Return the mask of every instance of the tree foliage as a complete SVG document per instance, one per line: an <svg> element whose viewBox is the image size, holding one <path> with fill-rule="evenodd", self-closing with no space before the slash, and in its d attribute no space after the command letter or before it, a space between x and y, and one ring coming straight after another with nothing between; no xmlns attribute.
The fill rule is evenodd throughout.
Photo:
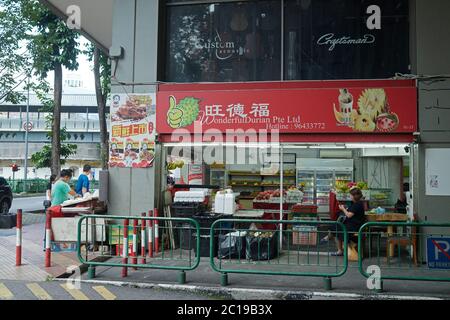
<svg viewBox="0 0 450 320"><path fill-rule="evenodd" d="M69 29L63 21L37 0L0 0L0 98L16 103L20 102L24 98L21 94L14 91L24 80L21 80L20 75L25 73L25 79L32 73L38 80L33 89L37 92L44 106L44 110L52 114L47 120L51 129L47 135L51 142L51 146L45 146L43 150L32 156L38 167L49 166L54 174L59 174L61 163L61 157L65 159L76 151L76 145L61 145L61 141L67 140L67 135L65 128L61 129L61 109L63 74L62 69L76 70L78 66L77 58L80 51L78 41L79 34L74 30ZM54 72L53 90L53 99L49 99L50 89L45 80L50 72ZM50 163L48 158L50 153Z"/></svg>
<svg viewBox="0 0 450 320"><path fill-rule="evenodd" d="M26 21L22 19L20 2L9 0L0 0L0 91L0 103L5 102L9 102L13 104L19 103L25 100L25 96L17 90L26 80L31 73L30 62L30 55L24 46L27 30L29 30L29 26Z"/></svg>
<svg viewBox="0 0 450 320"><path fill-rule="evenodd" d="M52 110L51 127L51 131L48 135L51 140L51 147L47 146L35 158L41 156L40 158L46 160L49 150L51 154L50 168L53 174L58 174L61 166L61 157L66 157L74 153L76 149L71 145L60 145L67 138L65 134L65 129L61 129L61 113L62 91L63 76L62 71L63 67L69 70L75 70L79 67L77 59L80 52L78 40L79 35L76 31L68 28L65 22L51 12L37 0L18 0L23 18L28 22L31 27L30 31L27 35L28 42L27 47L32 57L34 74L44 81L49 72L54 71L53 94L53 100L45 102L48 108ZM40 163L48 165L47 160Z"/></svg>

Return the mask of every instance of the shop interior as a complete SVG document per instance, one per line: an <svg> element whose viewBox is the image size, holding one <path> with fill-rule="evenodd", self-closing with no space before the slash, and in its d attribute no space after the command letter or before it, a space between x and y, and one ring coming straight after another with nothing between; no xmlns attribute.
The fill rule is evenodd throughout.
<svg viewBox="0 0 450 320"><path fill-rule="evenodd" d="M349 189L357 185L363 192L366 212L375 213L407 213L407 208L411 212L409 189L411 176L409 148L407 144L342 144L284 144L277 148L273 156L263 148L244 145L224 146L217 155L211 154L208 146L193 146L165 145L166 169L162 185L167 187L167 183L177 186L174 190L173 195L180 190L204 190L208 202L203 210L207 213L221 213L215 202L217 193L231 193L237 206L225 214L233 215L240 211L259 209L265 210L265 214L259 217L266 219L278 219L282 207L284 214L291 212L293 207L298 206L308 207L322 220L333 219L330 209L330 197L336 196L336 200L342 202L349 201ZM200 159L200 157L208 158L208 152L211 159ZM192 164L193 159L197 160L196 164ZM200 185L199 189L191 186ZM176 202L176 196L172 200Z"/></svg>

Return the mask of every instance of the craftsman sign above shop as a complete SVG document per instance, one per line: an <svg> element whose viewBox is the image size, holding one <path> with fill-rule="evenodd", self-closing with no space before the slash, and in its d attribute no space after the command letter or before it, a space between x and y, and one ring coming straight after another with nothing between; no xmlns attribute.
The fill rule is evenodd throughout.
<svg viewBox="0 0 450 320"><path fill-rule="evenodd" d="M153 166L155 151L155 125L156 99L155 94L146 95L142 94L112 94L111 113L110 148L110 156L109 167L127 167L144 168Z"/></svg>
<svg viewBox="0 0 450 320"><path fill-rule="evenodd" d="M277 130L281 133L412 133L417 130L417 92L413 81L346 81L334 82L311 82L311 87L305 87L305 83L300 82L298 87L288 82L285 89L279 82L272 87L267 83L261 85L237 84L161 85L158 94L158 133L165 134L187 132L194 133L194 122L201 123L201 129L203 133L210 129L215 129L225 133L227 129L258 130Z"/></svg>

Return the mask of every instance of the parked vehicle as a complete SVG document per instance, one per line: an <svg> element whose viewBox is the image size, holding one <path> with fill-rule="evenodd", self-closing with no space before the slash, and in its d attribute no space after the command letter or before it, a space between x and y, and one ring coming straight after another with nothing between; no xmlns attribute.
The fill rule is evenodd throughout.
<svg viewBox="0 0 450 320"><path fill-rule="evenodd" d="M0 215L7 214L8 214L12 204L13 198L13 196L11 188L8 183L7 180L2 177L0 177Z"/></svg>

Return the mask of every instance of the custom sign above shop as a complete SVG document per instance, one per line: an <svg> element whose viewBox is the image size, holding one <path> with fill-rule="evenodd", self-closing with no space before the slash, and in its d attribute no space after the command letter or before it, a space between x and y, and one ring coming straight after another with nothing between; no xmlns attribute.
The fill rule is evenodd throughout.
<svg viewBox="0 0 450 320"><path fill-rule="evenodd" d="M144 168L153 166L155 150L156 95L154 94L112 94L111 117L110 144L110 167L125 167Z"/></svg>
<svg viewBox="0 0 450 320"><path fill-rule="evenodd" d="M367 134L412 133L417 130L417 96L415 83L411 81L331 81L327 82L305 82L278 84L219 84L177 85L161 85L158 94L159 103L157 117L159 134L178 133L177 129L183 129L194 134L194 122L201 123L201 133L207 133L207 130L215 129L225 133L227 129L258 130L278 130L281 134L310 133L346 133L353 134L362 133Z"/></svg>

